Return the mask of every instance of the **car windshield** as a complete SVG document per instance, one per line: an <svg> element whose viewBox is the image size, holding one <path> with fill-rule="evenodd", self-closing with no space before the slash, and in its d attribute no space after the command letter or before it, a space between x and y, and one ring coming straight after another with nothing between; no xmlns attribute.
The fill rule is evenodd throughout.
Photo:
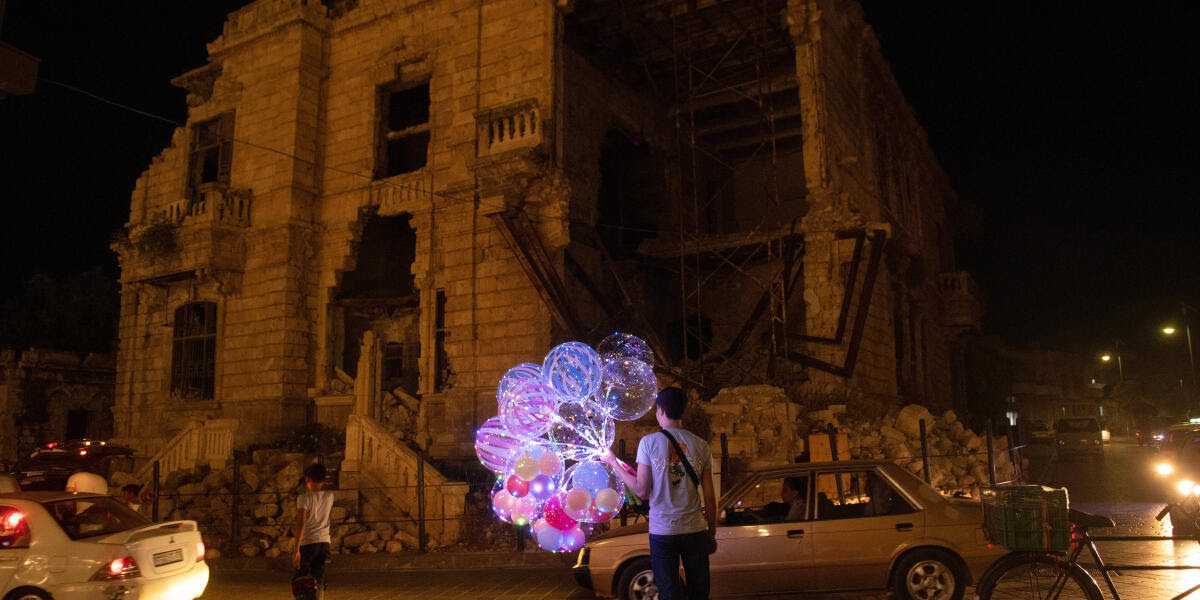
<svg viewBox="0 0 1200 600"><path fill-rule="evenodd" d="M1067 433L1095 432L1099 432L1099 427L1097 422L1093 419L1064 419L1058 421L1055 425L1056 431Z"/></svg>
<svg viewBox="0 0 1200 600"><path fill-rule="evenodd" d="M88 496L44 503L46 509L70 538L74 540L111 534L152 524L149 520L113 498L102 496Z"/></svg>

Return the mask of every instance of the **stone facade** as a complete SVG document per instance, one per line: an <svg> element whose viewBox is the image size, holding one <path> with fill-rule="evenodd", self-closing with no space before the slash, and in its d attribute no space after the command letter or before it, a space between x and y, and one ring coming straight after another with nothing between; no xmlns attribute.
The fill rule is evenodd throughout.
<svg viewBox="0 0 1200 600"><path fill-rule="evenodd" d="M77 438L107 439L113 432L112 410L114 401L115 364L112 355L92 354L81 356L71 352L32 349L21 352L5 349L0 351L0 429L6 433L0 437L0 461L14 461L42 443Z"/></svg>
<svg viewBox="0 0 1200 600"><path fill-rule="evenodd" d="M115 243L123 274L115 424L118 437L151 454L189 420L224 417L239 419L235 445L244 445L318 419L340 426L351 412L383 423L435 457L469 456L475 427L495 413L494 383L513 364L539 360L554 343L574 338L594 343L616 327L645 336L657 347L664 382L679 380L708 398L727 385L772 383L808 399L916 402L944 410L957 402L952 377L956 338L977 328L979 299L952 261L952 192L855 2L848 0L773 0L764 12L737 1L655 3L637 8L638 19L623 19L620 1L531 0L364 0L330 3L295 0L258 0L230 14L222 35L208 46L209 63L174 80L188 91L189 121L135 183L126 238ZM672 22L684 43L673 50L662 43ZM739 44L738 18L758 43Z"/></svg>

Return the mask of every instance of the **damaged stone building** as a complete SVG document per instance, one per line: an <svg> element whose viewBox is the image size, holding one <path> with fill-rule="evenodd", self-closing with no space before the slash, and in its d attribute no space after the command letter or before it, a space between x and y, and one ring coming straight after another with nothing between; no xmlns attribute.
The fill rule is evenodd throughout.
<svg viewBox="0 0 1200 600"><path fill-rule="evenodd" d="M956 270L953 249L955 196L855 0L257 0L230 14L204 65L173 80L188 91L189 119L135 183L126 238L113 243L120 257L122 286L115 436L149 454L161 451L186 423L234 419L234 447L273 437L314 421L348 429L347 469L378 458L387 434L439 457L472 456L473 429L496 412L495 384L508 367L540 359L553 344L574 339L594 344L615 329L641 335L655 347L661 381L682 383L708 399L730 385L773 384L800 399L962 406L956 372L964 337L978 330L981 300L968 274Z"/></svg>
<svg viewBox="0 0 1200 600"><path fill-rule="evenodd" d="M112 354L93 354L79 355L73 352L32 348L24 351L0 348L0 432L0 463L13 462L29 453L33 448L47 442L86 438L105 439L113 435L113 418L115 365Z"/></svg>

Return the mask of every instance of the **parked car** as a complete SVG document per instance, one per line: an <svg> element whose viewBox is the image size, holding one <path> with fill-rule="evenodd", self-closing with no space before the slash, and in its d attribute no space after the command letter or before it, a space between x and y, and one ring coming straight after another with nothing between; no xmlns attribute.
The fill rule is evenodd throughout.
<svg viewBox="0 0 1200 600"><path fill-rule="evenodd" d="M900 600L960 600L964 591L1004 549L990 545L982 527L982 508L978 500L947 498L901 467L884 461L846 461L796 464L756 472L724 494L719 502L718 551L710 557L712 596L720 596L892 590ZM633 600L652 598L657 594L650 565L647 524L618 528L594 538L580 550L574 569L578 583L602 596ZM804 488L802 519L791 521L769 505L780 502L783 480Z"/></svg>
<svg viewBox="0 0 1200 600"><path fill-rule="evenodd" d="M1092 457L1103 457L1102 432L1097 419L1086 417L1057 419L1054 426L1056 447L1059 456L1072 455L1086 455Z"/></svg>
<svg viewBox="0 0 1200 600"><path fill-rule="evenodd" d="M0 599L21 600L136 598L140 600L187 600L200 597L207 585L209 574L203 543L195 521L152 522L109 496L60 492L20 492L0 495Z"/></svg>
<svg viewBox="0 0 1200 600"><path fill-rule="evenodd" d="M67 480L73 473L84 471L107 475L113 460L127 458L134 454L132 449L100 440L80 439L61 442L52 442L38 447L28 456L18 461L12 469L12 473L24 491L63 491Z"/></svg>
<svg viewBox="0 0 1200 600"><path fill-rule="evenodd" d="M1158 460L1155 469L1162 483L1163 500L1172 500L1180 508L1172 508L1168 511L1175 535L1194 535L1200 531L1196 521L1200 516L1200 424L1182 424L1177 427L1173 426L1169 434L1169 443L1165 444L1157 455Z"/></svg>

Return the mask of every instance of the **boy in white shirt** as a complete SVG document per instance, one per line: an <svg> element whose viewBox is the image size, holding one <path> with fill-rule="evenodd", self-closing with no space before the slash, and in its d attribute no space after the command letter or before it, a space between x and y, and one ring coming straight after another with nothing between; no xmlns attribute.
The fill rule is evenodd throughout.
<svg viewBox="0 0 1200 600"><path fill-rule="evenodd" d="M329 517L333 502L334 492L323 490L326 470L322 464L314 463L304 469L307 492L299 497L297 503L295 543L292 555L292 564L297 570L294 577L311 576L316 580L318 590L323 590L325 577L325 564L330 555L330 530Z"/></svg>

